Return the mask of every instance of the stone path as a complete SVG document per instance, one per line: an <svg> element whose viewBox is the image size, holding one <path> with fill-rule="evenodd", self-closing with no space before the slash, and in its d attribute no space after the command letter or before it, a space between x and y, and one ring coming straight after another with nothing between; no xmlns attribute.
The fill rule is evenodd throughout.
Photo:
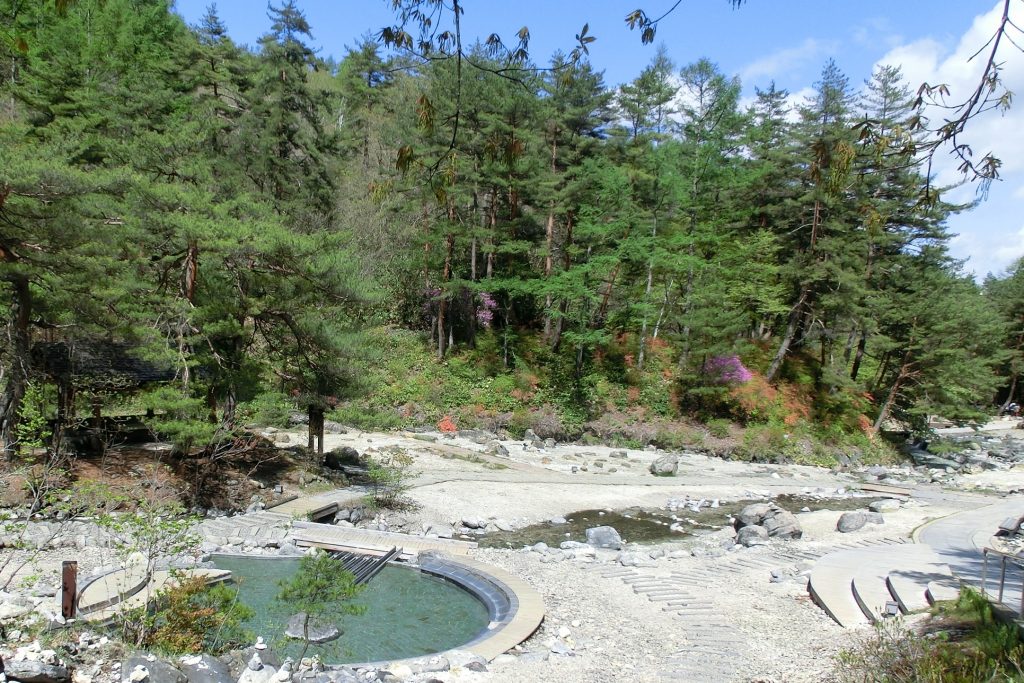
<svg viewBox="0 0 1024 683"><path fill-rule="evenodd" d="M269 545L278 545L287 539L293 519L290 515L267 511L261 511L226 517L222 517L203 520L195 529L205 541L219 546L238 545L253 547L265 547Z"/></svg>

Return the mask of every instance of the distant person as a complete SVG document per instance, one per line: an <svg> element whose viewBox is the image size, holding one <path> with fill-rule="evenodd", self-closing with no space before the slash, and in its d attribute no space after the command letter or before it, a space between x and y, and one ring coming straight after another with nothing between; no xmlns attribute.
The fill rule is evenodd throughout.
<svg viewBox="0 0 1024 683"><path fill-rule="evenodd" d="M1020 413L1020 406L1017 402L1012 402L1006 406L1006 414L1015 417L1019 417Z"/></svg>

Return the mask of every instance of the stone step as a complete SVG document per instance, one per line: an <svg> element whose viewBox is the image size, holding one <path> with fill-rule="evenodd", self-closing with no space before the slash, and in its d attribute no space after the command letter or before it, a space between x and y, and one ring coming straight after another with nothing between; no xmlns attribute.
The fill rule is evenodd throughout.
<svg viewBox="0 0 1024 683"><path fill-rule="evenodd" d="M926 592L926 598L931 605L941 601L953 601L958 599L960 591L960 581L954 577L950 577L939 580L935 580L928 582Z"/></svg>
<svg viewBox="0 0 1024 683"><path fill-rule="evenodd" d="M932 571L924 571L920 569L903 568L890 572L886 579L886 583L890 593L899 604L901 611L906 614L927 610L930 604L927 598L928 584L934 581L941 581L953 578L947 565L939 563L933 566Z"/></svg>
<svg viewBox="0 0 1024 683"><path fill-rule="evenodd" d="M887 603L894 598L887 581L889 575L898 571L905 572L896 577L897 586L904 589L910 603L917 604L911 597L915 589L908 584L915 574L930 575L941 572L942 562L929 546L892 543L838 551L822 557L811 572L808 588L815 602L842 626L849 627L880 620L886 612Z"/></svg>

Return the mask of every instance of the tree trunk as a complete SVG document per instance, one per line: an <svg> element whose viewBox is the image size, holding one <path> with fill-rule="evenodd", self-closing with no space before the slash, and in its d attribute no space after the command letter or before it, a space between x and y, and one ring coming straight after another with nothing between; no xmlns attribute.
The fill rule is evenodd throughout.
<svg viewBox="0 0 1024 683"><path fill-rule="evenodd" d="M645 307L643 312L638 354L637 363L638 370L642 370L644 364L646 348L646 342L648 323L646 305L650 297L653 285L653 256L649 258L647 268L647 275L643 302ZM652 253L657 233L657 213L655 212L653 217L652 232Z"/></svg>
<svg viewBox="0 0 1024 683"><path fill-rule="evenodd" d="M550 280L553 270L553 264L555 213L555 203L552 199L546 224L546 250L544 276L546 281ZM545 316L543 337L546 342L550 343L551 338L552 320L551 312L553 301L549 291L545 298ZM553 137L551 148L550 170L553 176L557 168L557 138Z"/></svg>
<svg viewBox="0 0 1024 683"><path fill-rule="evenodd" d="M850 374L851 380L856 381L858 376L862 361L865 354L866 347L867 331L863 330L858 341Z"/></svg>
<svg viewBox="0 0 1024 683"><path fill-rule="evenodd" d="M448 283L451 275L451 270L454 247L454 234L448 233L446 237L446 252L442 275L442 291L438 309L438 321L437 356L438 360L443 360L446 350L446 324L450 325L447 320L447 297L443 290L444 285Z"/></svg>
<svg viewBox="0 0 1024 683"><path fill-rule="evenodd" d="M181 291L183 298L191 304L194 303L198 274L198 245L194 240L190 240L187 247L185 259L183 265L182 284Z"/></svg>
<svg viewBox="0 0 1024 683"><path fill-rule="evenodd" d="M785 334L781 342L778 350L769 367L766 378L769 382L774 381L783 362L796 335L798 324L802 314L802 309L806 302L809 295L809 288L804 287L796 303L791 310Z"/></svg>
<svg viewBox="0 0 1024 683"><path fill-rule="evenodd" d="M908 350L905 354L896 377L883 403L878 416L872 427L873 432L877 433L881 425L888 416L900 388L903 382L909 374L909 369L911 361L912 352Z"/></svg>
<svg viewBox="0 0 1024 683"><path fill-rule="evenodd" d="M18 422L22 400L26 392L31 370L30 338L29 327L32 303L28 277L13 274L9 279L12 292L10 317L8 325L11 342L11 356L6 385L0 398L0 441L7 459L12 460L16 454L17 440L15 432Z"/></svg>

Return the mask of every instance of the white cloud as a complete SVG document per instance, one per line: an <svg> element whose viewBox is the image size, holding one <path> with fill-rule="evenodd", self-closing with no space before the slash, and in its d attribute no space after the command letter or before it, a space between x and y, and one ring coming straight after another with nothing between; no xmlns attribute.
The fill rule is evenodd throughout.
<svg viewBox="0 0 1024 683"><path fill-rule="evenodd" d="M1024 195L1024 105L1017 103L1004 113L992 111L971 120L957 142L969 144L975 160L990 152L1002 161L1002 182L993 183L988 199L976 209L949 219L950 229L960 234L951 244L952 252L961 257L971 257L967 267L979 276L1004 269L1024 252L1024 233L1017 223L1022 213L1021 199ZM995 30L1002 12L1003 2L999 1L987 12L978 16L950 50L951 43L927 38L893 48L876 63L899 66L913 90L924 82L933 86L943 84L951 91L946 102L953 105L963 102L978 84L987 53L970 58L985 45ZM1024 91L1024 53L1005 41L998 59L1003 62L1002 79L1006 88L1013 92ZM935 155L933 169L938 185L951 185L963 180L957 169L960 162L947 145ZM972 201L978 188L977 184L968 184L949 193L949 200ZM950 116L951 112L932 107L926 113L934 124ZM1024 11L1015 2L1010 10L1019 26L1024 21Z"/></svg>
<svg viewBox="0 0 1024 683"><path fill-rule="evenodd" d="M745 84L757 85L764 80L774 78L787 71L791 71L814 61L818 61L821 56L836 51L835 43L809 38L796 47L782 49L757 60L743 68L740 72L741 81Z"/></svg>

